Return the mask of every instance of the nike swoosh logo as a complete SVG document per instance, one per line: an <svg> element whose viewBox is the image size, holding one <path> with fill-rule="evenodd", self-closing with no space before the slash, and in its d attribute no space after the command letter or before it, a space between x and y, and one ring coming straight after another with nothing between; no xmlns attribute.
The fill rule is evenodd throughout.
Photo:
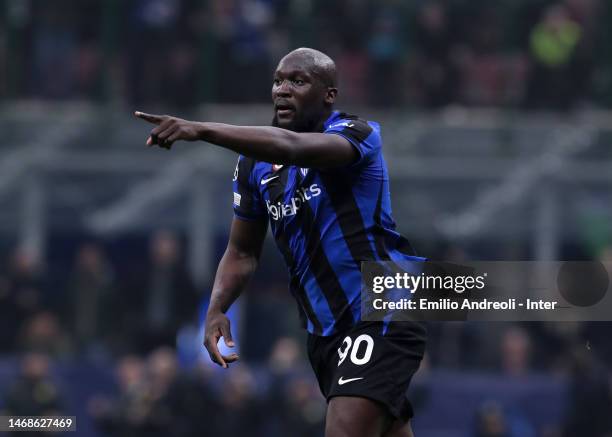
<svg viewBox="0 0 612 437"><path fill-rule="evenodd" d="M266 184L272 180L277 178L280 176L278 175L265 179L262 179L261 181L261 185L265 185Z"/></svg>
<svg viewBox="0 0 612 437"><path fill-rule="evenodd" d="M341 376L338 381L338 385L344 385L344 384L358 380L364 379L363 377L344 379Z"/></svg>

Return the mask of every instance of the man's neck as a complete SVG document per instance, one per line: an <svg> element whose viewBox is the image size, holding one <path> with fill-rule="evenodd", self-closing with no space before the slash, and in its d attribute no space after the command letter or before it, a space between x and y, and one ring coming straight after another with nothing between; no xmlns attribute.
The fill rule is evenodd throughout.
<svg viewBox="0 0 612 437"><path fill-rule="evenodd" d="M328 109L323 113L321 118L317 124L315 129L314 132L323 132L325 123L331 116L333 112L333 108L331 107Z"/></svg>

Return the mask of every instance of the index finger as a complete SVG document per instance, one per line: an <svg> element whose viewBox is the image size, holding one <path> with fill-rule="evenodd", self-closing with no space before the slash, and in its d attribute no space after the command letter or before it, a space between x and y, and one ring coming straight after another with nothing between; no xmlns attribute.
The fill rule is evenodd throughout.
<svg viewBox="0 0 612 437"><path fill-rule="evenodd" d="M163 118L162 116L158 115L151 114L145 113L139 111L135 111L134 115L137 117L154 124L159 124L162 122Z"/></svg>

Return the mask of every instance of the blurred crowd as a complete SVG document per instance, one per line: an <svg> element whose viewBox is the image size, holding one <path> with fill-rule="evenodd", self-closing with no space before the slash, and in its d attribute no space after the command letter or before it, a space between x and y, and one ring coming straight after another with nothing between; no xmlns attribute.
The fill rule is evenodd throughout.
<svg viewBox="0 0 612 437"><path fill-rule="evenodd" d="M177 359L173 349L160 347L144 358L131 355L122 357L115 368L119 391L115 396L94 396L89 401L88 410L99 429L113 436L171 436L234 436L245 435L257 437L294 435L298 437L313 437L322 434L325 409L324 403L318 394L316 385L306 372L299 358L299 351L294 340L285 339L277 344L277 352L270 358L277 360L266 375L261 375L246 365L234 366L231 372L214 371L210 367L199 365L187 372L179 372ZM265 413L274 410L274 416Z"/></svg>
<svg viewBox="0 0 612 437"><path fill-rule="evenodd" d="M0 410L17 416L74 412L74 401L66 402L73 395L50 369L69 363L93 364L105 368L111 381L106 385L99 374L85 372L86 395L84 410L99 435L118 436L159 435L196 436L240 435L313 437L322 435L325 405L304 355L303 342L282 273L265 272L265 280L255 279L256 296L245 301L240 324L234 326L241 348L242 362L223 372L205 358L190 360L181 346L187 327L201 326L201 310L207 295L198 291L187 271L181 237L162 229L150 237L147 256L133 257L126 263L117 253L109 254L105 242L86 241L75 247L70 269L38 258L26 250L15 249L4 264L7 268L0 277L0 357L19 360L19 377L12 378L0 398ZM519 386L534 375L545 375L552 380L567 380L567 394L556 401L564 411L562 423L544 432L520 414L507 412L502 404L486 397L475 413L473 435L479 437L572 436L609 437L612 430L612 373L609 365L612 351L608 337L609 325L600 323L447 323L430 323L428 351L415 385L415 409L436 408L429 403L428 385L417 382L430 372L445 370L495 375ZM458 261L466 254L455 247L443 248L437 257ZM201 331L191 337L195 348L201 350ZM0 359L0 388L2 384L2 368Z"/></svg>
<svg viewBox="0 0 612 437"><path fill-rule="evenodd" d="M188 369L180 369L177 355L171 347L159 347L144 355L128 354L122 356L116 361L109 386L99 392L90 392L79 411L70 401L69 385L52 371L53 364L48 355L30 351L23 355L19 374L7 389L0 412L7 415L63 415L76 416L81 435L89 435L83 414L76 414L84 410L92 427L100 435L123 437L158 436L197 437L222 435L264 437L278 436L313 437L323 435L325 404L312 377L305 369L295 339L282 339L276 344L269 368L265 373L244 364L233 366L231 371L217 371L202 363ZM95 385L96 373L89 373L84 383Z"/></svg>
<svg viewBox="0 0 612 437"><path fill-rule="evenodd" d="M268 102L271 74L281 56L297 46L311 46L329 53L337 61L341 74L341 100L348 104L384 105L435 108L455 104L464 105L566 110L587 105L612 105L612 41L607 24L612 14L609 3L601 0L407 0L340 0L332 2L321 0L55 0L2 0L0 6L0 98L82 99L134 105L157 104L165 108L190 106L205 102Z"/></svg>
<svg viewBox="0 0 612 437"><path fill-rule="evenodd" d="M127 267L111 261L100 243L86 242L77 248L72 265L66 272L64 266L40 259L33 251L17 248L4 263L7 267L0 278L0 353L34 350L60 359L80 355L116 355L126 351L147 353L154 347L175 344L177 332L181 326L197 321L198 307L201 297L186 269L179 238L171 231L159 231L151 237L148 256L141 261L132 259Z"/></svg>

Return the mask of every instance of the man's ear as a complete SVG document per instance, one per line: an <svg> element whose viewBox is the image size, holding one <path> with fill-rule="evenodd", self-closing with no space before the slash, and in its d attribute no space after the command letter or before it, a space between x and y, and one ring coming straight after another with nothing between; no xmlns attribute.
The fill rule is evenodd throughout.
<svg viewBox="0 0 612 437"><path fill-rule="evenodd" d="M333 105L335 102L337 95L338 91L337 88L329 87L328 88L325 97L325 103L329 105Z"/></svg>

